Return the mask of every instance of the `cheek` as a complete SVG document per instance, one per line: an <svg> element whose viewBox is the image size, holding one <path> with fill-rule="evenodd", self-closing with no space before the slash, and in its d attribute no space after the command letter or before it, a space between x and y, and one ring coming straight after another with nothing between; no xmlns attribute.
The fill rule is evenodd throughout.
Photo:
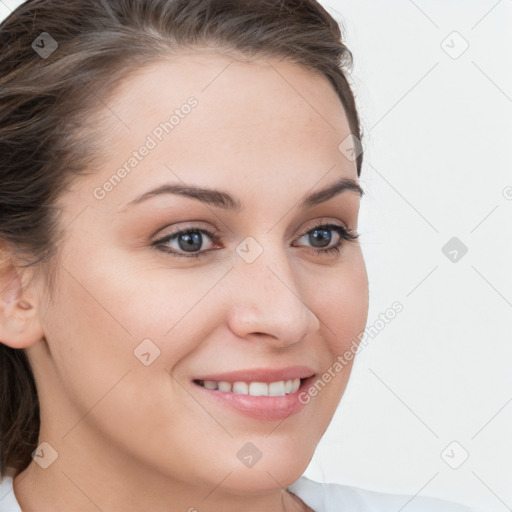
<svg viewBox="0 0 512 512"><path fill-rule="evenodd" d="M68 272L63 272L55 293L55 300L49 313L48 324L44 330L52 355L56 376L61 380L74 403L79 404L87 411L112 385L119 378L129 369L130 356L133 349L133 338L119 313L119 306L107 298L101 293L104 285L89 279L85 275L66 265Z"/></svg>
<svg viewBox="0 0 512 512"><path fill-rule="evenodd" d="M360 248L356 246L344 262L338 267L313 278L306 283L307 295L306 303L322 322L323 334L328 343L330 354L333 360L351 346L353 340L359 341L359 336L364 330L367 321L368 307L368 283L366 269Z"/></svg>
<svg viewBox="0 0 512 512"><path fill-rule="evenodd" d="M62 436L71 429L68 441L73 442L73 432L91 428L103 434L110 443L123 443L126 450L136 450L133 439L152 439L150 432L160 432L173 439L177 437L176 432L191 433L190 426L184 424L183 409L198 407L169 373L176 362L191 348L186 345L187 340L196 339L189 331L190 323L178 323L187 308L184 303L176 314L157 307L160 317L167 319L156 325L146 313L155 306L144 294L138 294L131 287L130 280L116 281L114 273L107 282L93 270L103 268L99 264L73 271L73 277L64 273L57 286L54 303L48 317L47 338L53 359L51 376L44 377L51 382L51 390L61 390L59 396L53 395L47 410L59 409L63 411ZM178 326L165 337L161 335L162 330L171 329L177 322ZM177 439L175 446L184 443L186 439ZM152 453L157 459L157 448Z"/></svg>
<svg viewBox="0 0 512 512"><path fill-rule="evenodd" d="M368 306L368 283L366 269L360 248L357 246L336 270L330 269L322 275L318 274L305 285L308 292L305 302L321 321L321 337L325 351L318 350L322 369L315 384L312 397L321 413L318 419L322 418L320 426L321 433L327 427L347 386L359 343L367 322Z"/></svg>

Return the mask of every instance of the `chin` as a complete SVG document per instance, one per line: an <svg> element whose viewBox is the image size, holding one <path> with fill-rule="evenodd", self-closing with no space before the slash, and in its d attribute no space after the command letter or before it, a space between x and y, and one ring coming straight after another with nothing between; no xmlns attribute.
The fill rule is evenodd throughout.
<svg viewBox="0 0 512 512"><path fill-rule="evenodd" d="M296 443L290 450L278 449L269 449L267 454L263 448L261 458L251 467L246 467L243 463L239 463L228 469L226 472L232 471L228 478L223 482L222 486L225 490L238 495L262 493L282 488L286 488L300 478L306 469L314 453L314 449L306 453L304 450L298 453Z"/></svg>

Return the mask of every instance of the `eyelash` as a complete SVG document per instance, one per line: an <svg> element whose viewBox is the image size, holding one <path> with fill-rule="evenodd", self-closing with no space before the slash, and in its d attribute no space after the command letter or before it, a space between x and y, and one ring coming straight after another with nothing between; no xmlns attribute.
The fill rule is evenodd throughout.
<svg viewBox="0 0 512 512"><path fill-rule="evenodd" d="M182 254L168 248L164 248L163 244L169 242L180 235L193 232L206 233L212 240L216 244L220 242L219 236L209 229L191 225L170 233L163 238L155 241L152 245L162 251L177 257L196 258L203 256L210 251L206 250L196 253ZM345 244L344 242L356 241L359 237L359 233L336 224L319 222L299 237L299 239L316 229L323 228L329 230L335 231L339 234L340 239L336 245L325 249L317 249L313 248L313 252L321 255L334 254L339 254L341 249Z"/></svg>

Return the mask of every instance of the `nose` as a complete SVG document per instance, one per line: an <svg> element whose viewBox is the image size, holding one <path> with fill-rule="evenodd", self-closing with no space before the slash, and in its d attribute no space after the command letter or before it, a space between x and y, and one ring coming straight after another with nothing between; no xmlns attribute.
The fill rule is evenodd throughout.
<svg viewBox="0 0 512 512"><path fill-rule="evenodd" d="M229 327L236 336L245 339L253 339L260 342L264 341L276 348L285 348L301 341L306 335L317 332L321 322L305 301L303 290L286 257L280 250L271 251L266 249L257 260L249 264L239 260L231 273L230 293L231 307L228 314Z"/></svg>

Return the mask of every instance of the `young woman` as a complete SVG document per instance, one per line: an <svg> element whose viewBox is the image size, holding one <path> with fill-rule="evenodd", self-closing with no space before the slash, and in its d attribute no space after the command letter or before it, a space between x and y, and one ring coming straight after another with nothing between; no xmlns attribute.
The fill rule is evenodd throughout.
<svg viewBox="0 0 512 512"><path fill-rule="evenodd" d="M369 286L357 232L361 174L360 127L352 93L345 74L351 58L335 21L315 0L264 1L260 0L29 0L13 12L0 26L0 181L0 401L1 467L0 512L90 511L213 512L384 511L463 511L468 509L431 498L388 495L336 484L321 485L302 476L346 388L353 360L349 355L366 326Z"/></svg>

